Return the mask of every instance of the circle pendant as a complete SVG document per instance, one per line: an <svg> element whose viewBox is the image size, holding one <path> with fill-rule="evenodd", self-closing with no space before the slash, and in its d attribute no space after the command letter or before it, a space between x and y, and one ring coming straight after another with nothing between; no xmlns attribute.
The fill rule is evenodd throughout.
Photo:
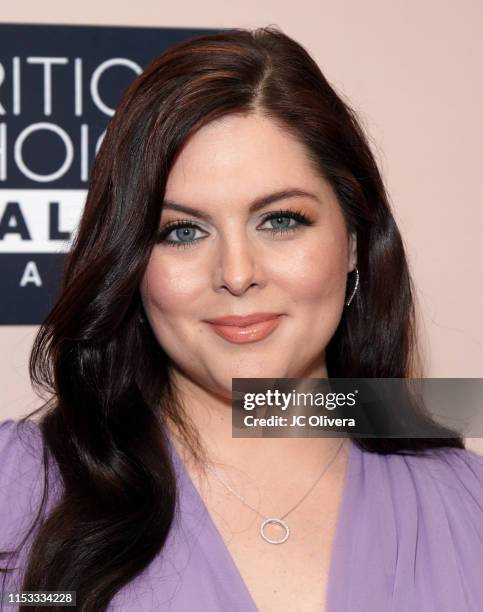
<svg viewBox="0 0 483 612"><path fill-rule="evenodd" d="M274 544L280 544L284 542L288 539L290 531L288 526L283 520L275 518L268 518L261 523L260 532L263 539L269 543ZM274 524L278 525L284 529L285 533L282 538L277 540L269 538L264 532L265 527L270 524Z"/></svg>

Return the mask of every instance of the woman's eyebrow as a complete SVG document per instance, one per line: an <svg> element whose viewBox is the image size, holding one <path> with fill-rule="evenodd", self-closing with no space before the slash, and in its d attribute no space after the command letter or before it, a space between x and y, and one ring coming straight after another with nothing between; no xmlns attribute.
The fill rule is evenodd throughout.
<svg viewBox="0 0 483 612"><path fill-rule="evenodd" d="M249 207L249 213L251 214L264 207L274 202L296 197L308 197L320 203L320 199L315 194L299 189L287 189L275 192L259 197L252 201ZM170 209L185 213L205 220L209 222L213 221L211 215L195 208L169 200L163 200L162 210L166 209Z"/></svg>

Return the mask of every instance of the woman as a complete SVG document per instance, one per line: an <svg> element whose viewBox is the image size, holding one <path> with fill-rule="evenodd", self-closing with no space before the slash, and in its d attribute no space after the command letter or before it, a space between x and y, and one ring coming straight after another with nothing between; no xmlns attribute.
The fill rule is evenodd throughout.
<svg viewBox="0 0 483 612"><path fill-rule="evenodd" d="M6 575L5 590L76 591L78 610L223 610L430 611L483 609L482 573L483 545L483 460L466 449L457 435L427 439L231 438L231 378L411 377L419 375L411 282L402 243L374 159L353 112L336 94L305 50L274 27L254 31L232 30L188 40L164 52L135 80L120 103L95 162L85 210L65 267L60 297L37 336L30 363L33 383L54 393L41 410L41 424L5 422L1 429L3 548L18 548L18 556L3 557L16 571Z"/></svg>

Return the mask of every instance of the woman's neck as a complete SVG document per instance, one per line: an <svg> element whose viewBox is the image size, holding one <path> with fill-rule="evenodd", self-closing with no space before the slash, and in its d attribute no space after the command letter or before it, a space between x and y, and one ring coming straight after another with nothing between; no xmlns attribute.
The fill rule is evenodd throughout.
<svg viewBox="0 0 483 612"><path fill-rule="evenodd" d="M206 390L183 378L176 381L177 395L198 434L203 445L207 460L212 467L239 474L244 474L251 480L268 487L272 484L276 490L297 480L301 488L305 483L309 488L325 465L330 462L342 442L346 441L324 479L338 478L344 469L350 446L350 440L341 438L319 437L232 437L232 408L231 399L212 395ZM175 425L168 425L170 436L189 471L204 475L204 468L195 462L189 450L182 441Z"/></svg>

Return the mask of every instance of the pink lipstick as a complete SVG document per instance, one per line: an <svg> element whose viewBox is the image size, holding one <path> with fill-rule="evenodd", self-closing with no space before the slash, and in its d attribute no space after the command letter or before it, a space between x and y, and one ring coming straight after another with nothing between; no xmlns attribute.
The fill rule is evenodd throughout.
<svg viewBox="0 0 483 612"><path fill-rule="evenodd" d="M235 343L246 343L259 341L265 338L273 332L279 324L281 319L281 315L274 313L254 313L254 314L243 316L238 316L230 315L208 320L206 321L212 325L214 332L229 341Z"/></svg>

